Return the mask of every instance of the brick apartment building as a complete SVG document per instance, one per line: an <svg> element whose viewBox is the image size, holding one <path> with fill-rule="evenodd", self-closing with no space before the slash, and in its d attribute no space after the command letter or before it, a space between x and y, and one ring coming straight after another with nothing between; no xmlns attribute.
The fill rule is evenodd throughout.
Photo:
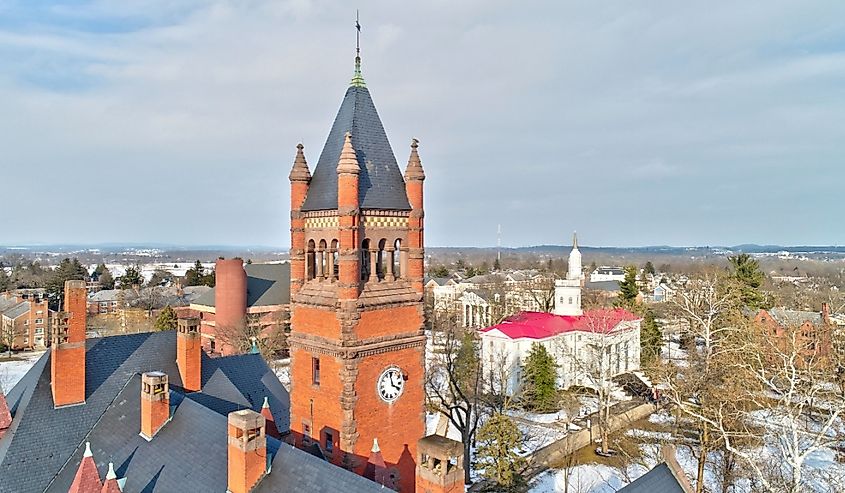
<svg viewBox="0 0 845 493"><path fill-rule="evenodd" d="M49 332L50 322L53 314L48 307L48 303L45 298L37 293L23 292L7 292L0 294L0 332L4 336L0 337L0 342L4 343L9 340L9 336L13 336L12 350L30 349L45 349L49 342Z"/></svg>

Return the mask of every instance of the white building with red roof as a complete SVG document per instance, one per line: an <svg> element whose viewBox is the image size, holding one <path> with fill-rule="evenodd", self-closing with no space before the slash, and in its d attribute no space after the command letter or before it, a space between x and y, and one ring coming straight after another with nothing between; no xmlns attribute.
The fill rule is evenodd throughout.
<svg viewBox="0 0 845 493"><path fill-rule="evenodd" d="M580 288L568 286L558 286L555 301L557 306L561 302L565 307L556 307L553 313L537 312L522 312L506 319L500 323L480 330L481 348L484 370L497 390L513 395L519 390L522 376L522 366L534 343L542 344L558 361L558 385L564 389L574 385L595 388L602 386L616 375L640 370L640 317L622 308L589 310L584 313L580 308ZM561 300L560 287L568 291Z"/></svg>

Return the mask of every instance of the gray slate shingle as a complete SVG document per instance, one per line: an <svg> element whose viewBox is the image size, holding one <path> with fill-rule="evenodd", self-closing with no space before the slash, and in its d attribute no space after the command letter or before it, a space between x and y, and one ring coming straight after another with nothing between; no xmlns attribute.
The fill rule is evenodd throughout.
<svg viewBox="0 0 845 493"><path fill-rule="evenodd" d="M307 196L302 207L303 211L331 210L337 208L337 175L336 170L346 132L350 132L360 169L359 182L359 204L362 209L397 210L404 211L411 210L405 188L405 182L368 89L364 87L348 87L343 100L312 176Z"/></svg>

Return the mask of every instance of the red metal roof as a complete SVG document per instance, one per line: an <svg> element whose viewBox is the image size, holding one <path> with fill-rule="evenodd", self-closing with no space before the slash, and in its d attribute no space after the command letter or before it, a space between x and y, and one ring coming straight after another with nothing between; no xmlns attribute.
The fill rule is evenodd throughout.
<svg viewBox="0 0 845 493"><path fill-rule="evenodd" d="M541 312L522 312L506 319L497 325L481 329L481 333L496 329L511 339L529 338L534 339L543 339L567 332L578 331L600 333L606 334L614 331L620 322L637 320L641 317L621 308L615 309L604 309L590 310L579 316L564 316Z"/></svg>

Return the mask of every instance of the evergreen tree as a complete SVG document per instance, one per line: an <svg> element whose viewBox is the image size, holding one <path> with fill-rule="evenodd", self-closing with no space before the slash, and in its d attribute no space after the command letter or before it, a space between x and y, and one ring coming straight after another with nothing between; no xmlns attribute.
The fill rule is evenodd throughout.
<svg viewBox="0 0 845 493"><path fill-rule="evenodd" d="M591 273L595 271L597 268L597 264L594 262L596 261L591 261L589 268L589 270Z"/></svg>
<svg viewBox="0 0 845 493"><path fill-rule="evenodd" d="M99 282L102 289L114 289L115 281L110 271L107 268L99 277Z"/></svg>
<svg viewBox="0 0 845 493"><path fill-rule="evenodd" d="M753 308L764 308L764 297L759 288L761 287L765 276L759 267L759 263L748 254L743 253L735 256L728 257L731 267L733 278L740 283L740 301L746 306Z"/></svg>
<svg viewBox="0 0 845 493"><path fill-rule="evenodd" d="M495 485L495 491L517 491L525 486L525 479L522 474L527 465L525 458L516 453L523 444L523 436L516 424L506 415L497 412L491 416L480 428L478 432L478 447L476 453L479 468L483 469L483 476Z"/></svg>
<svg viewBox="0 0 845 493"><path fill-rule="evenodd" d="M49 303L51 309L56 310L61 310L63 302L65 282L69 280L86 280L88 277L88 272L80 263L77 258L72 259L64 258L53 272L48 279L45 286Z"/></svg>
<svg viewBox="0 0 845 493"><path fill-rule="evenodd" d="M493 267L493 271L499 272L500 270L501 272L501 264L499 259L498 257L494 260Z"/></svg>
<svg viewBox="0 0 845 493"><path fill-rule="evenodd" d="M641 348L640 356L642 365L646 365L655 361L659 356L663 341L662 337L662 333L658 324L655 319L654 311L648 307L643 314L643 319L641 323L641 330L640 334Z"/></svg>
<svg viewBox="0 0 845 493"><path fill-rule="evenodd" d="M215 283L215 275L214 270L207 274L201 262L197 260L193 268L187 270L185 277L185 286L195 286L206 285L204 286L214 287Z"/></svg>
<svg viewBox="0 0 845 493"><path fill-rule="evenodd" d="M544 412L556 410L558 402L557 375L557 364L552 356L542 344L534 343L526 360L523 372L524 406L530 410Z"/></svg>
<svg viewBox="0 0 845 493"><path fill-rule="evenodd" d="M636 280L636 266L627 266L625 269L625 279L620 283L619 304L621 307L632 308L636 303L639 292Z"/></svg>
<svg viewBox="0 0 845 493"><path fill-rule="evenodd" d="M92 275L94 280L98 281L102 289L114 289L115 282L113 277L110 271L104 263L100 263L97 267Z"/></svg>
<svg viewBox="0 0 845 493"><path fill-rule="evenodd" d="M446 266L440 265L432 267L429 271L429 274L433 277L439 278L448 277L450 274L449 270Z"/></svg>
<svg viewBox="0 0 845 493"><path fill-rule="evenodd" d="M656 274L656 270L654 266L651 261L647 261L644 266L644 272L647 274L654 275Z"/></svg>
<svg viewBox="0 0 845 493"><path fill-rule="evenodd" d="M185 286L197 286L202 284L201 280L204 273L204 268L199 260L197 260L193 268L187 269L185 276Z"/></svg>
<svg viewBox="0 0 845 493"><path fill-rule="evenodd" d="M142 286L144 281L139 269L136 267L128 267L125 272L124 275L119 278L119 285L121 289L129 289L135 286Z"/></svg>
<svg viewBox="0 0 845 493"><path fill-rule="evenodd" d="M175 330L177 327L177 314L170 305L167 305L160 313L155 322L155 326L156 330L160 331Z"/></svg>
<svg viewBox="0 0 845 493"><path fill-rule="evenodd" d="M2 262L0 262L0 292L4 292L10 290L11 280L7 274L6 274L4 266Z"/></svg>

